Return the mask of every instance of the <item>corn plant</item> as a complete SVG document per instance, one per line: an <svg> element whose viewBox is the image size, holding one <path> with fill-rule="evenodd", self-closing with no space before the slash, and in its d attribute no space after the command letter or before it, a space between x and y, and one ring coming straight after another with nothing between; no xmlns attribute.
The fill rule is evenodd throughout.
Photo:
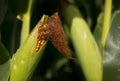
<svg viewBox="0 0 120 81"><path fill-rule="evenodd" d="M120 42L119 35L120 25L119 21L120 21L119 1L115 0L74 0L1 0L0 7L0 66L0 81L120 81L120 65L119 61L120 57Z"/></svg>

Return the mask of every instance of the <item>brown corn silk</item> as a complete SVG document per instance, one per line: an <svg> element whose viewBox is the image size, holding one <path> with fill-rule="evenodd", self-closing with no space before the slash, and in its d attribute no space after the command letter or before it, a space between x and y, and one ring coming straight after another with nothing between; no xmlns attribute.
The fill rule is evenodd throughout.
<svg viewBox="0 0 120 81"><path fill-rule="evenodd" d="M49 16L48 20L41 22L39 27L38 30L37 42L35 50L37 53L40 48L48 38L49 38L52 43L58 50L62 55L63 53L63 56L65 56L70 59L72 59L72 53L68 46L67 38L66 37L61 23L60 19L58 15L58 13L53 14L50 18Z"/></svg>
<svg viewBox="0 0 120 81"><path fill-rule="evenodd" d="M51 17L48 18L48 25L50 32L50 37L49 37L51 42L52 42L54 46L58 49L59 52L65 56L70 59L72 59L72 53L68 46L67 37L66 39L65 33L62 26L60 19L58 15L58 13L53 14Z"/></svg>

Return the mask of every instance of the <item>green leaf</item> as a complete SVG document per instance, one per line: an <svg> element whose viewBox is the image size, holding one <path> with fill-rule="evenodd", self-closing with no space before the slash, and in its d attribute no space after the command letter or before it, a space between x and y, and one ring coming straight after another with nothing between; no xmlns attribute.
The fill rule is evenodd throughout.
<svg viewBox="0 0 120 81"><path fill-rule="evenodd" d="M3 64L7 61L8 61L10 57L8 51L7 50L1 42L0 43L0 65Z"/></svg>
<svg viewBox="0 0 120 81"><path fill-rule="evenodd" d="M10 72L10 60L9 60L3 64L0 65L0 81L8 81Z"/></svg>
<svg viewBox="0 0 120 81"><path fill-rule="evenodd" d="M103 21L103 16L104 16L103 12L101 13L100 13L98 17L96 26L94 32L94 34L93 34L100 49L102 52L101 41L102 33Z"/></svg>
<svg viewBox="0 0 120 81"><path fill-rule="evenodd" d="M39 41L38 39L39 33L38 28L45 25L44 24L43 22L46 21L46 20L48 17L44 15L40 21L38 23L35 28L32 32L28 38L20 47L17 51L12 58L11 63L11 70L10 81L25 81L29 79L33 73L37 65L37 64L39 61L41 57L43 52L46 45L46 41L47 42L46 40L43 44L41 44L40 48L36 51L37 42Z"/></svg>
<svg viewBox="0 0 120 81"><path fill-rule="evenodd" d="M10 70L10 62L9 58L10 58L9 54L7 50L0 41L0 81L8 81Z"/></svg>
<svg viewBox="0 0 120 81"><path fill-rule="evenodd" d="M120 62L119 64L120 60L120 11L116 11L113 15L112 21L111 23L111 27L107 37L106 46L105 44L105 48L104 63L103 61L104 65L104 72L103 76L104 75L103 77L104 81L120 81Z"/></svg>

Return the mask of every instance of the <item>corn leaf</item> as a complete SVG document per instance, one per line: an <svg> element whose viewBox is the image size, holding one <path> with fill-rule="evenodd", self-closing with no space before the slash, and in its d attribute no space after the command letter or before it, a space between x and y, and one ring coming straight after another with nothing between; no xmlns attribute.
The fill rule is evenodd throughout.
<svg viewBox="0 0 120 81"><path fill-rule="evenodd" d="M10 72L10 58L9 54L7 50L1 42L0 43L0 81L8 81L9 76Z"/></svg>
<svg viewBox="0 0 120 81"><path fill-rule="evenodd" d="M105 46L104 63L103 61L104 66L103 69L104 67L103 72L104 72L103 77L104 81L120 81L120 76L119 78L120 74L120 62L119 64L120 56L120 11L115 11L117 12L114 12L112 19L111 26L110 30L108 34L107 39Z"/></svg>

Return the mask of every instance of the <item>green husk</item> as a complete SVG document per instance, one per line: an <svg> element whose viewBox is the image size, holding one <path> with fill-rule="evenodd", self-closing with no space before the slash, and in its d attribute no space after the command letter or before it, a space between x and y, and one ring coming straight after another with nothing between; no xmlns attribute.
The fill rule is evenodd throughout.
<svg viewBox="0 0 120 81"><path fill-rule="evenodd" d="M102 60L100 52L96 42L87 24L83 18L82 17L80 13L78 8L76 6L72 5L69 5L64 8L63 12L62 12L66 22L70 27L70 31L72 42L80 64L82 67L84 73L87 80L88 81L102 81Z"/></svg>
<svg viewBox="0 0 120 81"><path fill-rule="evenodd" d="M37 64L39 61L41 57L45 47L47 41L45 41L45 42L41 47L37 53L35 50L38 39L37 41L38 31L39 26L43 23L42 22L46 21L48 17L45 15L44 15L40 21L38 23L30 35L27 39L20 47L17 51L12 58L11 63L11 70L10 81L27 81L29 79L37 65Z"/></svg>

